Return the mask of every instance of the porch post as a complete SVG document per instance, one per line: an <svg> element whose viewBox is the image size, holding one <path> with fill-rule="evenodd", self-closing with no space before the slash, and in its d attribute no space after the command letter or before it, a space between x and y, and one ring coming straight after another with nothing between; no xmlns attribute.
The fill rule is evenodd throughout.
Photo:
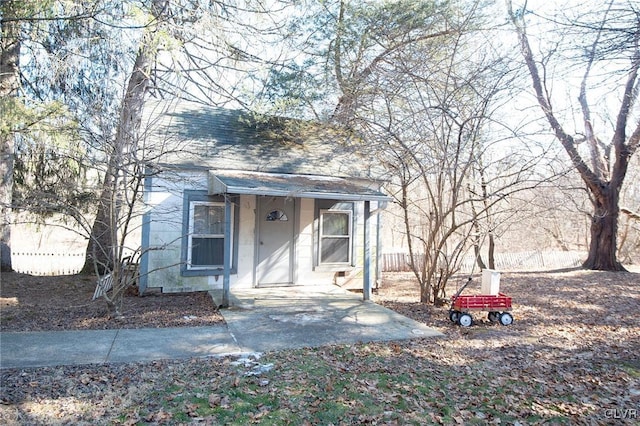
<svg viewBox="0 0 640 426"><path fill-rule="evenodd" d="M142 217L141 242L141 248L140 261L138 275L138 290L140 295L144 294L145 290L147 289L148 283L150 244L150 237L151 215L152 208L150 202L150 195L152 191L152 178L154 171L150 166L146 166L144 170L145 175L144 180L144 190L143 194L144 204L146 207L145 212Z"/></svg>
<svg viewBox="0 0 640 426"><path fill-rule="evenodd" d="M377 290L381 281L382 273L382 264L381 257L382 259L381 248L381 221L380 204L378 201L376 211L376 221L375 256L375 289Z"/></svg>
<svg viewBox="0 0 640 426"><path fill-rule="evenodd" d="M370 231L370 201L364 201L364 258L363 281L363 300L370 300L371 296L371 283L370 270L371 264Z"/></svg>
<svg viewBox="0 0 640 426"><path fill-rule="evenodd" d="M225 215L224 238L224 258L223 286L222 307L226 308L229 307L230 291L230 281L231 259L231 251L232 247L231 240L231 225L232 227L231 219L232 205L229 194L225 194Z"/></svg>

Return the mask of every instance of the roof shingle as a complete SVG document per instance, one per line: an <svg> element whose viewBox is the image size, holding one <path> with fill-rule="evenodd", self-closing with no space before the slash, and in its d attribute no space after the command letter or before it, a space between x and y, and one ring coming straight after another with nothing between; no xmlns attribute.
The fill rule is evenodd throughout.
<svg viewBox="0 0 640 426"><path fill-rule="evenodd" d="M149 116L150 130L147 140L156 146L162 146L164 153L162 162L165 166L225 170L241 170L257 172L285 173L378 179L380 174L376 173L372 157L362 152L362 145L354 143L355 135L315 122L273 117L261 117L242 111L213 107L187 102L179 102L170 109ZM150 110L159 111L161 103Z"/></svg>

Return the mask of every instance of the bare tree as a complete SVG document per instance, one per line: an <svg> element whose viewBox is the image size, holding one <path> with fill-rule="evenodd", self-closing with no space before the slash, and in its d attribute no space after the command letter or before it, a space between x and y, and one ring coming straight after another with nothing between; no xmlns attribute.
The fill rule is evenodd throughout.
<svg viewBox="0 0 640 426"><path fill-rule="evenodd" d="M137 144L145 100L151 81L153 65L159 48L158 36L163 20L163 14L168 12L169 0L155 0L149 4L148 21L143 24L144 30L132 70L129 77L121 106L115 137L112 143L107 145L107 167L103 178L101 194L98 200L97 213L94 222L88 247L85 270L89 264L99 275L111 270L116 284L121 276L122 244L119 244L120 214L121 193L128 177L140 175L137 173L127 173L129 167L139 167L138 163L129 155L137 155ZM135 182L133 186L134 191L139 191L140 182ZM109 306L113 307L111 302L107 299Z"/></svg>
<svg viewBox="0 0 640 426"><path fill-rule="evenodd" d="M472 245L479 251L483 241L489 239L490 259L494 254L497 223L508 206L505 202L513 194L538 185L541 179L536 173L540 156L507 148L497 149L501 132L488 132L490 123L497 128L503 126L496 112L505 105L514 76L507 59L485 37L490 10L482 8L480 3L469 1L465 10L447 9L435 4L424 4L418 9L405 10L406 3L389 4L377 11L384 15L396 6L393 30L380 26L384 20L372 10L363 13L365 20L356 24L347 20L349 9L341 2L337 35L333 43L332 57L341 97L332 117L357 130L364 140L363 149L374 150L389 174L391 191L400 207L413 272L420 286L421 302L434 303L442 300L447 282L458 270L463 257ZM358 52L347 51L345 46L358 46ZM412 19L402 20L410 12Z"/></svg>
<svg viewBox="0 0 640 426"><path fill-rule="evenodd" d="M106 155L109 160L109 167L105 172L102 192L88 247L84 270L88 271L97 267L98 273L116 268L110 247L116 247L114 229L109 218L112 203L118 183L122 152L135 151L135 138L140 125L146 97L152 96L167 100L178 98L187 99L210 105L232 102L248 107L248 101L240 89L243 76L252 73L252 66L263 66L267 61L249 52L249 46L265 44L264 35L279 25L269 18L288 2L274 2L274 9L266 9L262 2L228 0L221 2L179 1L175 2L155 0L149 4L150 21L141 25L144 31L122 103L114 141ZM260 25L253 20L257 17L268 20L265 25Z"/></svg>
<svg viewBox="0 0 640 426"><path fill-rule="evenodd" d="M621 261L628 264L636 264L640 263L640 191L638 191L637 184L640 180L640 155L636 154L631 160L632 169L630 166L630 172L626 179L626 183L621 192L621 210L622 216L618 252Z"/></svg>
<svg viewBox="0 0 640 426"><path fill-rule="evenodd" d="M456 271L474 236L478 253L485 239L490 240L490 254L494 251L498 222L510 215L503 214L508 196L539 183L536 166L542 152L530 153L495 148L504 135L488 134L489 125L501 127L496 111L505 104L514 76L503 53L509 50L490 44L493 11L481 2L442 3L397 1L374 5L338 0L314 8L310 4L308 18L293 28L311 28L306 33L314 34L294 46L306 54L305 61L299 60L271 75L267 87L273 97L296 97L291 102L311 105L313 116L328 118L355 132L361 139L361 148L376 154L391 183L389 188L396 198L415 276L420 284L422 302L433 302L441 298L447 281ZM318 90L324 91L324 101L335 100L331 108L317 98Z"/></svg>
<svg viewBox="0 0 640 426"><path fill-rule="evenodd" d="M239 81L246 64L256 63L263 67L266 62L244 50L253 43L247 37L260 35L263 27L278 26L276 20L270 20L272 11L258 1L235 1L215 2L154 0L134 9L110 0L96 0L82 3L34 2L34 13L22 7L16 16L11 15L13 4L25 5L29 2L2 2L2 31L8 31L15 22L17 44L9 45L11 32L3 35L3 77L18 76L17 61L12 73L4 73L5 64L13 65L10 46L20 47L19 31L28 35L28 67L21 70L24 81L23 95L31 104L59 106L58 116L48 115L46 132L33 133L21 140L18 175L19 189L2 186L8 197L16 194L22 208L41 215L61 214L73 221L88 240L85 270L109 278L114 287L104 294L112 316L121 316L122 296L131 283L132 275L127 273L126 263L140 255L140 247L130 245L129 238L139 218L142 181L163 151L141 145L141 122L146 99L152 95L165 99L187 97L210 103L240 99L237 91L224 91L235 86L224 82L224 72L229 72L231 81ZM83 182L61 179L57 164L72 164L74 169L91 170L90 178ZM5 129L13 135L17 132L3 121L1 128L4 142ZM264 25L259 25L246 15L257 16L268 22ZM3 110L22 114L13 107L5 109L3 96ZM6 148L12 160L15 148ZM114 92L125 93L119 100L114 96ZM65 142L65 147L55 143L56 138ZM16 170L7 172L8 177L16 176Z"/></svg>
<svg viewBox="0 0 640 426"><path fill-rule="evenodd" d="M477 69L465 75L458 67L467 33L477 17L473 6L462 20L456 20L456 8L448 9L427 2L416 9L404 10L405 3L398 2L364 14L364 22L355 23L346 19L359 14L351 12L341 3L336 37L331 51L338 85L341 95L332 118L358 130L363 137L367 148L374 150L390 174L391 188L401 209L412 269L419 284L421 302L435 302L443 296L443 289L465 250L470 231L469 211L463 211L469 200L465 185L472 169L482 121L489 102L478 101L470 83ZM385 29L381 15L391 12L394 18L391 32ZM348 50L350 46L357 46L358 52Z"/></svg>
<svg viewBox="0 0 640 426"><path fill-rule="evenodd" d="M523 7L515 10L511 1L507 0L508 12L518 36L522 55L529 73L538 104L550 126L588 190L592 206L589 254L583 266L590 269L605 270L624 270L616 255L618 231L620 191L627 173L630 158L637 149L640 142L640 120L634 116L634 108L640 89L640 11L631 2L611 0L604 6L592 11L569 9L546 22L545 33L553 37L546 50L536 54L531 44L526 19L534 15L525 2ZM570 71L582 69L577 97L579 122L583 123L582 134L572 135L561 122L560 99L553 99L554 66ZM597 133L596 119L607 122L607 109L611 107L613 101L603 102L608 88L610 97L619 101L616 114L611 123L612 134L607 144ZM599 116L594 111L595 106L602 106ZM568 81L569 73L558 77ZM579 144L586 144L586 149L582 150ZM553 23L556 31L548 30ZM570 46L561 44L564 39ZM599 102L591 101L595 97Z"/></svg>

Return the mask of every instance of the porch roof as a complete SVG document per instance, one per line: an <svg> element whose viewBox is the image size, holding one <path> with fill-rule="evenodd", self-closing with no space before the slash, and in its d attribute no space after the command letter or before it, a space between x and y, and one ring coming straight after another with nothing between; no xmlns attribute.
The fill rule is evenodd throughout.
<svg viewBox="0 0 640 426"><path fill-rule="evenodd" d="M391 198L377 189L372 188L375 182L360 179L314 175L290 174L237 171L224 171L210 170L208 184L209 188L208 192L212 195L221 194L242 194L276 196L322 199L331 199L347 201L391 201Z"/></svg>

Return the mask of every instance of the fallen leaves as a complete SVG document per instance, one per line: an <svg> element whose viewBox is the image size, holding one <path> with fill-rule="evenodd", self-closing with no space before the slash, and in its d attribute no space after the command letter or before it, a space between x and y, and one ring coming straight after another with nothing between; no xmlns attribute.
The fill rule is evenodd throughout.
<svg viewBox="0 0 640 426"><path fill-rule="evenodd" d="M445 338L309 348L218 359L200 359L131 364L13 370L2 370L0 421L4 424L121 424L126 425L199 423L274 424L507 424L522 425L569 422L591 424L611 424L613 415L630 417L640 404L640 320L633 314L640 301L639 275L576 271L564 273L502 275L502 289L514 298L516 322L507 327L489 323L485 318L477 317L477 324L465 330L450 323L446 307L436 308L415 303L411 281L396 280L393 288L387 280L378 292L377 301L445 333Z"/></svg>
<svg viewBox="0 0 640 426"><path fill-rule="evenodd" d="M172 414L167 412L162 409L160 409L160 410L145 417L144 420L148 422L158 423L162 423L166 422L172 418L173 416Z"/></svg>
<svg viewBox="0 0 640 426"><path fill-rule="evenodd" d="M33 276L11 272L2 274L0 306L0 328L3 332L10 331L21 331L72 330L159 327L198 326L218 324L225 322L207 292L202 292L179 294L156 294L140 297L132 295L124 296L124 318L116 320L108 318L106 303L101 299L91 301L96 282L89 276L82 275L53 277Z"/></svg>

